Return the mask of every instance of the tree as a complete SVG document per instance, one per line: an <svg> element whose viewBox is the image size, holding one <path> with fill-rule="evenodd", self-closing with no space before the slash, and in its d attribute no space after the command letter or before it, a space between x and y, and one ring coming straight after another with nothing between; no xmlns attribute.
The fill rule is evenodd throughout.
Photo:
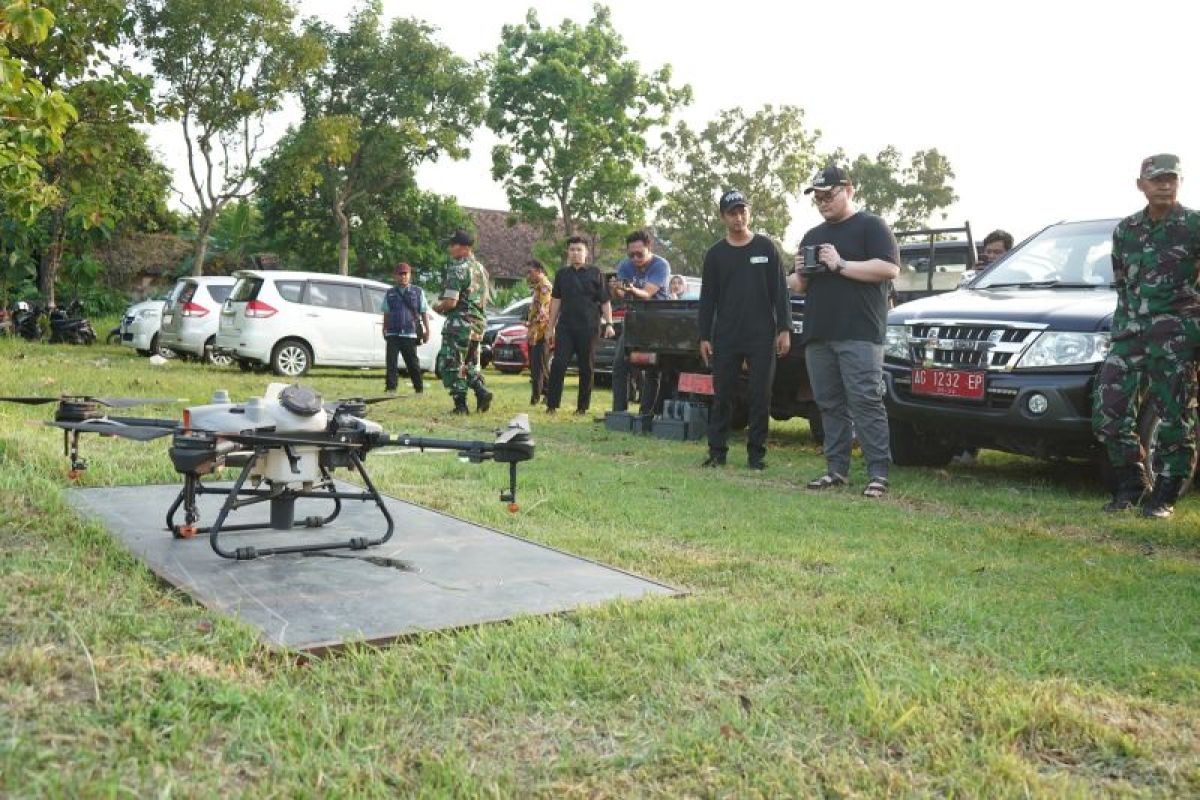
<svg viewBox="0 0 1200 800"><path fill-rule="evenodd" d="M895 147L888 145L873 159L861 153L848 168L855 181L855 197L861 206L885 218L895 231L926 227L935 213L952 205L958 198L949 182L954 179L955 175L947 158L934 149L918 151L904 167L900 153ZM844 160L839 152L830 156L829 163L840 163ZM946 214L943 210L940 217L945 220Z"/></svg>
<svg viewBox="0 0 1200 800"><path fill-rule="evenodd" d="M15 45L12 52L21 56L40 85L63 94L77 112L62 132L60 147L39 158L43 183L52 193L38 219L39 289L45 302L55 303L55 287L69 243L79 248L95 234L107 237L126 216L142 217L148 209L165 211L166 171L148 151L144 136L130 126L152 119L150 80L137 74L118 59L119 49L132 35L134 19L124 0L45 0L56 20L44 40Z"/></svg>
<svg viewBox="0 0 1200 800"><path fill-rule="evenodd" d="M511 208L518 217L552 230L558 217L566 234L592 230L602 220L637 220L658 196L646 186L635 168L647 158L646 134L650 129L667 123L675 108L690 101L690 87L672 88L670 66L643 75L637 62L628 59L623 39L612 26L609 9L596 4L591 21L583 27L567 19L558 29L544 29L531 9L524 25L505 25L495 54L488 94L490 105L486 123L503 141L493 149L492 178L503 182Z"/></svg>
<svg viewBox="0 0 1200 800"><path fill-rule="evenodd" d="M362 204L349 220L353 230L352 246L349 255L355 264L354 273L360 276L390 279L392 265L405 260L415 268L414 283L435 280L445 259L444 239L447 232L459 228L470 228L470 219L453 198L423 191L410 185L378 196L373 202ZM338 260L339 239L336 222L318 194L301 195L275 191L277 173L265 168L258 198L267 245L285 262L300 268L330 270Z"/></svg>
<svg viewBox="0 0 1200 800"><path fill-rule="evenodd" d="M290 0L227 0L218 4L202 0L139 0L143 38L158 76L165 82L164 112L180 120L186 145L189 174L198 207L196 249L193 260L195 274L201 274L210 233L215 217L229 202L252 193L251 174L257 160L264 119L322 58L320 47L312 37L293 32L294 8Z"/></svg>
<svg viewBox="0 0 1200 800"><path fill-rule="evenodd" d="M788 203L796 198L816 163L814 147L819 132L809 133L804 126L804 110L788 104L777 109L769 105L749 116L740 108L727 109L697 133L681 121L674 130L663 134L663 144L655 159L660 172L671 185L656 213L656 229L675 258L671 261L675 271L699 275L706 249L725 233L717 211L717 199L728 188L738 188L747 194L753 206L754 227L781 241L791 220Z"/></svg>
<svg viewBox="0 0 1200 800"><path fill-rule="evenodd" d="M55 196L54 188L44 182L40 159L62 148L62 133L78 115L61 91L47 89L33 74L33 70L27 59L13 50L39 44L48 37L56 17L43 3L36 5L28 0L13 0L0 10L0 123L0 201L8 215L21 220L32 220Z"/></svg>
<svg viewBox="0 0 1200 800"><path fill-rule="evenodd" d="M304 122L286 135L263 170L273 173L272 188L278 201L290 196L314 194L335 223L338 240L338 269L348 275L352 218L386 201L390 194L412 188L416 166L444 155L460 159L468 154L465 144L482 120L483 73L433 39L434 28L414 19L396 19L386 31L381 30L382 7L379 0L370 0L353 15L349 29L344 33L314 21L309 23L309 32L324 44L329 58L321 69L315 70L299 91L305 114Z"/></svg>

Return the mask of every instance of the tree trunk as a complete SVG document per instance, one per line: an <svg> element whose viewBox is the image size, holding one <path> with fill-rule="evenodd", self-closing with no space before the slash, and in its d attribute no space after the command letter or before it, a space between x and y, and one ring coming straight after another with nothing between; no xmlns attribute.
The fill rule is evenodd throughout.
<svg viewBox="0 0 1200 800"><path fill-rule="evenodd" d="M348 275L348 259L350 239L350 227L349 220L340 204L334 206L333 210L339 233L338 254L339 275Z"/></svg>
<svg viewBox="0 0 1200 800"><path fill-rule="evenodd" d="M48 243L43 256L42 265L39 275L39 292L46 307L50 308L56 304L55 286L61 266L65 240L65 208L56 208L50 214L48 229Z"/></svg>
<svg viewBox="0 0 1200 800"><path fill-rule="evenodd" d="M202 211L198 224L197 237L194 253L192 275L197 276L203 275L203 268L208 246L208 239L219 209L214 207Z"/></svg>

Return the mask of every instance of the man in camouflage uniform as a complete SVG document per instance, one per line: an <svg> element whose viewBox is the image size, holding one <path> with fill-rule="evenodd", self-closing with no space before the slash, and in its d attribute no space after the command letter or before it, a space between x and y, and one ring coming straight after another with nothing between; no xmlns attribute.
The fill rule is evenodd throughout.
<svg viewBox="0 0 1200 800"><path fill-rule="evenodd" d="M1196 452L1197 384L1195 350L1200 341L1200 293L1197 288L1200 247L1200 212L1183 207L1176 198L1183 175L1178 157L1162 153L1143 160L1137 185L1148 201L1146 208L1120 222L1113 233L1112 262L1118 300L1112 323L1112 348L1100 371L1093 400L1093 429L1104 444L1117 477L1113 498L1103 509L1109 512L1128 510L1144 500L1141 515L1152 518L1169 517L1186 481L1190 479ZM1139 411L1144 400L1150 402L1160 421L1156 439L1162 468L1150 491L1145 465L1146 453L1139 437Z"/></svg>
<svg viewBox="0 0 1200 800"><path fill-rule="evenodd" d="M493 395L485 386L479 367L479 348L485 329L485 308L488 298L489 277L487 271L472 253L474 239L467 231L459 229L449 238L448 249L451 261L445 270L440 298L433 309L445 315L441 346L437 358L437 373L454 401L453 414L469 414L466 400L468 387L475 392L478 413L489 410Z"/></svg>

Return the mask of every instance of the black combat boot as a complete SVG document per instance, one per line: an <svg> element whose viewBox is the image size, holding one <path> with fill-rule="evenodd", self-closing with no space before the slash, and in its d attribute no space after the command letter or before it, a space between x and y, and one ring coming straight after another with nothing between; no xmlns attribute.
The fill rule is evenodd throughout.
<svg viewBox="0 0 1200 800"><path fill-rule="evenodd" d="M484 413L489 410L494 394L481 385L476 390L476 401L477 405L476 409L478 413Z"/></svg>
<svg viewBox="0 0 1200 800"><path fill-rule="evenodd" d="M1128 510L1135 507L1139 504L1150 489L1148 478L1142 464L1138 463L1114 470L1115 474L1115 485L1111 501L1103 507L1103 512L1112 513Z"/></svg>
<svg viewBox="0 0 1200 800"><path fill-rule="evenodd" d="M1184 486L1184 479L1182 478L1159 475L1156 480L1153 488L1141 511L1141 517L1162 519L1169 518L1173 513L1175 503L1181 494Z"/></svg>
<svg viewBox="0 0 1200 800"><path fill-rule="evenodd" d="M452 413L458 415L468 415L470 411L464 395L454 395L452 398L455 404Z"/></svg>

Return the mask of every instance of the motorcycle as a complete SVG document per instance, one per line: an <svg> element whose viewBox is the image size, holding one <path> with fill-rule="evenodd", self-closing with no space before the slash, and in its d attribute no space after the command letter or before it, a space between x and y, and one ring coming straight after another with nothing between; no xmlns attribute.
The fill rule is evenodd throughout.
<svg viewBox="0 0 1200 800"><path fill-rule="evenodd" d="M65 309L58 307L51 311L49 316L50 324L50 343L63 343L93 345L97 339L96 333L89 320L82 316L83 307L81 301L75 299Z"/></svg>
<svg viewBox="0 0 1200 800"><path fill-rule="evenodd" d="M25 301L19 301L15 305L11 314L11 333L20 336L29 341L38 341L42 337L38 319L41 310Z"/></svg>

